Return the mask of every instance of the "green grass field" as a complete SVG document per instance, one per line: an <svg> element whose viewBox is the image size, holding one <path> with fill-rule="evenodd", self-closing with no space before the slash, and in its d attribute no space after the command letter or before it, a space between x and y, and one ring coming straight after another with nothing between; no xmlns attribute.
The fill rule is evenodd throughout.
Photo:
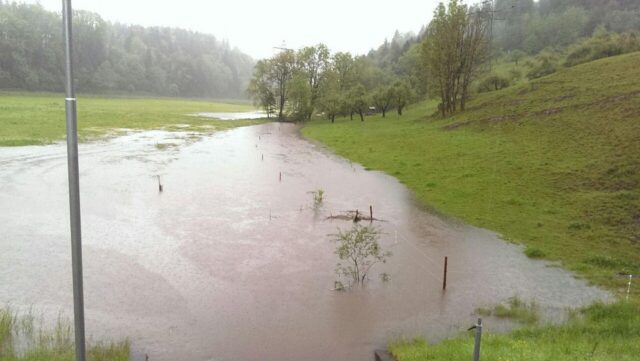
<svg viewBox="0 0 640 361"><path fill-rule="evenodd" d="M619 294L626 290L625 281L617 273L640 273L640 82L640 52L561 70L557 74L500 91L484 94L473 100L465 112L445 120L433 115L436 105L432 102L417 104L403 116L369 117L363 122L340 119L334 124L324 121L312 121L302 130L305 136L323 142L339 154L361 163L371 169L381 170L396 177L410 188L420 200L445 214L459 218L469 223L497 231L509 239L527 246L527 255L560 261L566 267ZM634 289L636 295L640 294L640 286Z"/></svg>
<svg viewBox="0 0 640 361"><path fill-rule="evenodd" d="M435 102L425 102L415 105L402 116L368 117L364 122L341 119L334 124L324 121L312 121L302 130L305 136L322 142L339 154L358 162L370 169L380 170L396 177L413 191L419 200L445 214L500 233L507 239L524 245L527 256L556 261L593 283L608 289L621 298L626 292L627 279L618 274L640 274L640 81L640 53L632 53L561 70L555 74L499 91L479 95L469 103L467 111L445 119L434 116ZM507 336L491 336L483 354L486 360L629 360L637 358L640 343L639 318L640 279L632 287L631 305L607 306L585 311L587 316L566 326L526 329ZM462 338L429 347L425 342L396 344L392 349L401 360L446 360L469 359L472 341ZM583 333L594 328L602 338L596 344L590 335ZM607 357L601 356L616 348L622 350ZM519 349L528 345L529 354ZM591 311L603 317L589 317Z"/></svg>
<svg viewBox="0 0 640 361"><path fill-rule="evenodd" d="M84 141L111 134L117 129L123 128L140 130L153 129L185 130L180 125L188 124L191 131L205 131L220 130L257 123L257 121L221 121L195 117L187 115L197 112L223 112L254 111L254 107L247 103L220 103L204 101L170 99L138 98L129 99L123 98L86 97L79 96L77 104L79 137ZM40 144L46 144L64 139L65 135L65 122L64 95L47 93L22 93L0 92L0 146L14 146Z"/></svg>
<svg viewBox="0 0 640 361"><path fill-rule="evenodd" d="M546 326L541 327L529 326L515 331L507 335L483 333L481 348L481 360L500 361L574 361L578 360L599 361L628 361L637 360L640 353L640 314L637 307L631 304L618 303L611 306L594 305L573 316L569 322L562 326ZM473 360L473 333L469 331L468 335L444 341L435 345L429 345L423 340L398 341L390 345L390 351L401 361L423 361L427 360L460 361Z"/></svg>

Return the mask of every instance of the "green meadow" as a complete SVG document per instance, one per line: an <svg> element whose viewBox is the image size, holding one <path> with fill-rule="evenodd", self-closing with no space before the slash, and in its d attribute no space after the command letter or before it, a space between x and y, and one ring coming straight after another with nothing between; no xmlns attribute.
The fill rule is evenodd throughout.
<svg viewBox="0 0 640 361"><path fill-rule="evenodd" d="M402 116L394 115L367 117L364 122L342 118L334 124L324 120L309 122L302 131L305 136L323 143L339 154L362 164L369 169L383 171L399 179L426 205L446 215L500 233L506 240L521 244L526 256L554 261L592 283L609 290L621 300L625 298L628 278L623 274L640 274L640 82L640 53L633 53L563 69L552 75L493 92L478 95L469 103L467 111L445 119L437 115L434 101L416 104ZM640 342L640 281L636 281L631 290L631 301L607 306L597 305L577 313L568 324L562 326L532 325L508 335L491 335L484 338L482 358L492 360L637 360ZM463 336L431 346L421 340L396 342L389 348L401 360L466 360L471 358L473 339Z"/></svg>
<svg viewBox="0 0 640 361"><path fill-rule="evenodd" d="M322 142L339 154L361 163L367 168L384 171L407 185L421 201L443 213L498 232L509 240L526 246L526 253L532 257L557 261L596 284L621 294L626 290L626 281L618 273L640 273L640 82L640 52L565 69L550 76L502 90L480 95L470 103L467 111L445 119L434 115L436 104L432 102L418 103L401 116L394 115L367 117L364 122L343 118L332 124L326 121L313 121L302 130L305 136ZM639 286L633 293L640 294Z"/></svg>
<svg viewBox="0 0 640 361"><path fill-rule="evenodd" d="M92 96L79 96L77 104L79 139L85 141L112 134L122 129L144 130L149 129L184 130L203 132L207 132L254 124L258 122L253 120L231 121L224 121L202 118L188 115L199 112L233 112L254 111L252 104L239 102L231 103L191 100L148 98L111 98ZM48 93L26 93L0 92L0 146L12 146L46 144L65 139L65 120L64 95Z"/></svg>

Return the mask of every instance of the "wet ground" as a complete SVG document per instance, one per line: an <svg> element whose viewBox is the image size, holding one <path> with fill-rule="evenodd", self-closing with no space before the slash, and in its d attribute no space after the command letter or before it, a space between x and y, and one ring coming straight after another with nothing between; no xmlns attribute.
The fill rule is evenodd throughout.
<svg viewBox="0 0 640 361"><path fill-rule="evenodd" d="M590 287L560 268L526 258L519 247L500 240L494 233L446 220L421 209L404 186L391 177L348 162L299 137L295 125L272 123L218 133L195 142L188 133L143 132L80 146L80 154L87 331L92 340L131 338L136 359L174 360L372 360L372 350L402 336L424 335L431 341L462 332L474 322L476 307L493 305L515 295L535 302L549 315L555 317L565 309L608 298L606 292ZM72 304L65 145L0 148L0 302L19 308L31 307L55 317L60 310L71 316ZM367 210L372 204L375 217L386 221L373 223L383 230L382 245L394 254L385 265L376 265L367 288L343 292L333 292L336 260L328 234L352 226L350 221L325 219L344 210ZM325 190L324 206L314 211L311 190ZM443 256L449 256L448 288L442 292ZM510 325L487 318L486 330L499 330ZM165 192L158 193L156 174L161 176ZM391 281L380 282L378 273L389 273ZM182 145L161 149L156 146L158 142Z"/></svg>
<svg viewBox="0 0 640 361"><path fill-rule="evenodd" d="M252 119L256 119L267 118L267 114L262 111L256 111L252 112L205 112L192 114L195 116L207 118L211 118L221 120L235 120Z"/></svg>

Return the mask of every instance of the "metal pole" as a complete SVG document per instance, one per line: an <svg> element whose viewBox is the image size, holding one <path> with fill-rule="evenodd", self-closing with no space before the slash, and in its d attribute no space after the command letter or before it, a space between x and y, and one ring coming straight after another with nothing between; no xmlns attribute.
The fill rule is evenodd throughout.
<svg viewBox="0 0 640 361"><path fill-rule="evenodd" d="M630 300L629 299L630 292L632 280L633 279L633 275L630 274L629 277L628 286L626 296L626 301Z"/></svg>
<svg viewBox="0 0 640 361"><path fill-rule="evenodd" d="M79 188L78 145L77 136L76 101L73 83L72 50L72 11L71 0L63 0L63 18L65 41L66 69L65 100L67 139L68 176L69 188L70 222L72 257L72 266L74 309L74 325L76 361L86 361L83 289L82 254L81 225Z"/></svg>
<svg viewBox="0 0 640 361"><path fill-rule="evenodd" d="M447 276L448 262L448 258L449 257L445 256L444 262L444 266L443 283L443 290L446 290L447 282Z"/></svg>
<svg viewBox="0 0 640 361"><path fill-rule="evenodd" d="M475 340L474 351L473 360L475 361L479 361L480 359L480 347L481 343L482 325L482 319L478 317L478 322L475 326Z"/></svg>

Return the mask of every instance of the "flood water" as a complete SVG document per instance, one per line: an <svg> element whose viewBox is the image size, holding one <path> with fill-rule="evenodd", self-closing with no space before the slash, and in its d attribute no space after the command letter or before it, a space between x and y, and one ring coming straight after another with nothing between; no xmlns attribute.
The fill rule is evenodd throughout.
<svg viewBox="0 0 640 361"><path fill-rule="evenodd" d="M520 247L506 243L494 233L444 219L419 208L409 191L392 177L363 169L301 138L295 125L271 123L222 132L194 141L188 133L142 132L80 146L80 163L87 333L94 340L130 338L136 360L152 360L373 360L372 351L397 338L422 335L433 341L462 332L474 323L476 307L493 305L515 295L527 300L535 300L548 315L609 297L605 292L589 286L558 267L525 258ZM0 148L0 302L21 310L29 307L56 318L59 311L72 316L72 301L65 145ZM386 221L373 223L384 231L380 243L394 254L386 264L374 266L368 287L345 292L333 291L337 258L327 235L352 226L351 221L327 220L327 216L354 209L367 210L372 204L375 217ZM314 211L311 190L325 190L324 207ZM449 256L448 288L442 292L443 256ZM493 331L509 326L494 319L485 319L486 330ZM161 149L156 145L165 141L182 145ZM165 192L158 193L156 174L161 176ZM378 273L389 273L390 282L379 281Z"/></svg>
<svg viewBox="0 0 640 361"><path fill-rule="evenodd" d="M260 111L256 111L252 112L204 112L192 114L195 116L207 118L211 118L219 120L233 120L256 119L267 118L268 116L266 112Z"/></svg>

